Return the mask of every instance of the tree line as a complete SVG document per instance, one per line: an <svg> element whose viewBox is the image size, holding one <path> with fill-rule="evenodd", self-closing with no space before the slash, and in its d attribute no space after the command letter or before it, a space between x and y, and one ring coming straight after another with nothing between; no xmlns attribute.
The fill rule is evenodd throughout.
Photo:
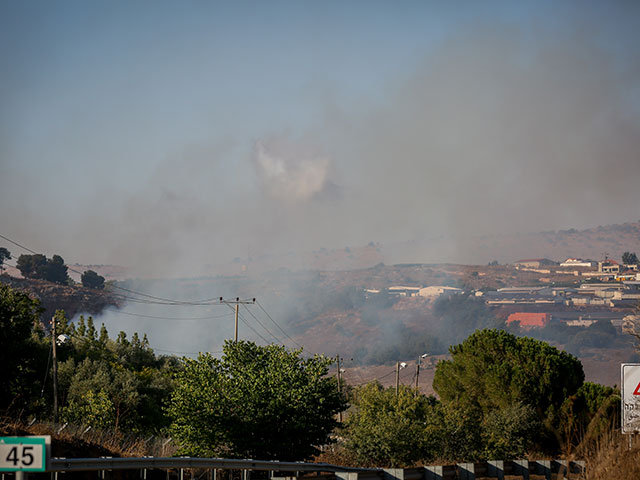
<svg viewBox="0 0 640 480"><path fill-rule="evenodd" d="M539 340L516 336L499 329L481 329L449 349L451 359L437 363L433 385L439 399L402 385L396 390L373 382L357 387L341 384L329 373L333 360L322 355L304 356L301 349L293 350L277 345L260 346L248 341L226 342L220 359L204 352L194 359L155 355L145 335L119 333L114 339L89 316L70 322L60 310L56 315L60 420L120 432L171 435L184 455L287 460L313 459L322 448L335 454L335 461L361 465L402 467L438 459L470 461L493 458L507 459L532 454L553 455L584 443L618 420L619 394L615 389L586 382L580 360ZM24 293L0 284L0 365L0 413L11 418L53 418L50 353L52 344L49 332L40 322L40 304ZM337 413L344 412L345 422L338 422Z"/></svg>
<svg viewBox="0 0 640 480"><path fill-rule="evenodd" d="M48 281L63 285L73 285L76 283L68 276L68 268L60 255L54 254L50 259L42 254L24 254L19 256L16 263L16 267L24 278L39 279ZM81 274L81 284L85 287L95 289L103 289L105 285L105 278L94 271L89 269L85 271ZM3 269L5 261L12 258L8 249L0 246L0 270Z"/></svg>

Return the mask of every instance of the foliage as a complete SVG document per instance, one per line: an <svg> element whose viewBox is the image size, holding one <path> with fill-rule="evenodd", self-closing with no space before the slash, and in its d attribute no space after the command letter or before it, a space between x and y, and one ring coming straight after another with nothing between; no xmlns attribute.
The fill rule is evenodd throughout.
<svg viewBox="0 0 640 480"><path fill-rule="evenodd" d="M541 425L533 406L516 403L503 408L494 410L485 415L481 427L481 434L484 458L495 459L505 459L522 458L530 450L539 434Z"/></svg>
<svg viewBox="0 0 640 480"><path fill-rule="evenodd" d="M43 333L40 327L39 320L41 309L38 301L31 298L26 294L0 283L0 352L0 409L4 412L17 411L28 408L36 399L45 369L44 364L48 352L48 348L43 339Z"/></svg>
<svg viewBox="0 0 640 480"><path fill-rule="evenodd" d="M622 260L623 264L629 265L634 264L638 264L639 262L638 258L636 254L637 253L632 253L627 251L622 254Z"/></svg>
<svg viewBox="0 0 640 480"><path fill-rule="evenodd" d="M0 270L2 270L3 269L4 261L10 259L11 259L11 255L8 249L4 248L5 247L0 247Z"/></svg>
<svg viewBox="0 0 640 480"><path fill-rule="evenodd" d="M612 426L611 420L614 427L619 427L620 413L620 393L617 389L589 382L585 382L576 393L566 398L560 409L558 417L558 427L569 448L582 444L582 447L598 438Z"/></svg>
<svg viewBox="0 0 640 480"><path fill-rule="evenodd" d="M535 407L541 419L545 418L550 407L559 407L566 397L576 392L585 379L582 366L578 359L543 342L525 337L516 337L504 331L486 329L474 333L461 344L450 347L451 360L440 362L435 371L434 388L443 400L448 401L456 400L479 408L484 413L519 402Z"/></svg>
<svg viewBox="0 0 640 480"><path fill-rule="evenodd" d="M433 386L444 403L453 402L478 411L486 421L494 411L521 404L535 409L538 420L549 428L566 397L575 393L585 380L582 366L578 359L543 342L531 338L514 336L504 331L486 329L475 333L465 340L462 344L450 347L451 360L440 362L436 369ZM546 444L550 449L554 445Z"/></svg>
<svg viewBox="0 0 640 480"><path fill-rule="evenodd" d="M433 459L435 435L427 435L426 422L434 413L435 398L417 394L415 390L402 385L397 393L391 388L384 389L378 382L373 382L354 390L351 400L353 411L346 422L342 435L345 439L345 447L349 453L360 465L369 465L395 467L411 465L420 460Z"/></svg>
<svg viewBox="0 0 640 480"><path fill-rule="evenodd" d="M23 254L18 258L17 267L25 278L41 279L65 285L69 283L70 279L67 273L67 268L62 257L58 255L53 255L52 259L47 259L44 255L40 254L28 255Z"/></svg>
<svg viewBox="0 0 640 480"><path fill-rule="evenodd" d="M169 423L163 412L162 406L172 388L171 376L176 365L155 357L145 335L141 341L136 332L128 341L125 333L121 331L115 341L110 339L104 325L97 331L91 317L86 320L81 316L77 325L69 324L64 320L59 321L59 331L71 334L71 345L60 347L59 383L62 394L62 403L67 405L63 411L63 418L67 421L81 421L87 425L142 432L157 432ZM103 395L107 395L108 403L103 400Z"/></svg>
<svg viewBox="0 0 640 480"><path fill-rule="evenodd" d="M318 452L316 446L330 442L329 436L337 423L334 416L347 405L334 378L326 376L331 360L325 357L317 356L305 359L300 356L302 350L290 350L278 345L259 346L252 342L226 342L222 358L218 359L208 354L200 354L197 359L186 359L184 369L177 374L176 387L167 410L172 420L171 432L181 445L181 453L199 456L226 456L265 459L300 460L308 458Z"/></svg>
<svg viewBox="0 0 640 480"><path fill-rule="evenodd" d="M92 270L86 270L81 276L81 281L83 286L88 288L97 289L104 289L105 277L101 276Z"/></svg>

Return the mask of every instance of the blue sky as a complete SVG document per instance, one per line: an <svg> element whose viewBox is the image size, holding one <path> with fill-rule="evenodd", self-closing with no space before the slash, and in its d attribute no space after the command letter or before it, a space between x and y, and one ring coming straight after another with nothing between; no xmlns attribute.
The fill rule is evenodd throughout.
<svg viewBox="0 0 640 480"><path fill-rule="evenodd" d="M385 2L277 1L271 2L5 1L0 4L0 55L4 71L0 83L0 223L2 232L48 254L57 252L72 261L154 264L169 250L186 245L181 261L214 245L222 258L245 253L248 243L261 245L264 251L408 240L439 232L461 236L469 232L568 228L637 220L639 165L637 135L640 98L640 8L632 2ZM484 211L470 216L468 205L486 205ZM553 176L565 178L543 186L538 185Z"/></svg>

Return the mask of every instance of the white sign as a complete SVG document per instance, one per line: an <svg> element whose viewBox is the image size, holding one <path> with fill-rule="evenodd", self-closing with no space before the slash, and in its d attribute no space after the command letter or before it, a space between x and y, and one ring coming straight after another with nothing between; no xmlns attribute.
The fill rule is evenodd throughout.
<svg viewBox="0 0 640 480"><path fill-rule="evenodd" d="M621 364L622 408L622 433L636 433L640 432L640 364Z"/></svg>
<svg viewBox="0 0 640 480"><path fill-rule="evenodd" d="M45 471L47 463L47 446L50 445L50 437L46 436L34 436L32 437L0 437L0 471L25 471L30 472Z"/></svg>

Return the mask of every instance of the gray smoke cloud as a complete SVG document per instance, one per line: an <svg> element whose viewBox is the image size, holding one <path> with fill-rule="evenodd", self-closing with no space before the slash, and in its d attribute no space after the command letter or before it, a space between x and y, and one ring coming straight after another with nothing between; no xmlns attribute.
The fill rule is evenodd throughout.
<svg viewBox="0 0 640 480"><path fill-rule="evenodd" d="M42 198L35 187L19 208L3 209L2 221L19 239L48 254L59 253L70 262L124 264L141 276L206 275L235 257L243 259L375 242L398 246L387 261L440 262L483 262L487 260L467 247L464 239L479 234L577 228L636 220L640 194L640 116L639 112L640 56L635 48L617 55L597 44L595 32L558 33L538 25L527 33L511 27L469 25L425 56L421 64L410 74L399 74L378 97L342 104L329 101L314 125L298 137L264 132L260 139L217 139L166 153L165 159L133 190L105 184L74 202L72 207L61 212L53 197ZM2 182L2 205L13 205L23 182ZM10 173L14 179L27 175L14 165ZM431 238L445 238L434 247Z"/></svg>
<svg viewBox="0 0 640 480"><path fill-rule="evenodd" d="M268 196L286 202L308 201L322 193L328 185L328 178L331 161L329 157L302 151L298 146L286 141L282 138L273 137L264 141L260 140L256 142L252 158L255 170L264 193Z"/></svg>

